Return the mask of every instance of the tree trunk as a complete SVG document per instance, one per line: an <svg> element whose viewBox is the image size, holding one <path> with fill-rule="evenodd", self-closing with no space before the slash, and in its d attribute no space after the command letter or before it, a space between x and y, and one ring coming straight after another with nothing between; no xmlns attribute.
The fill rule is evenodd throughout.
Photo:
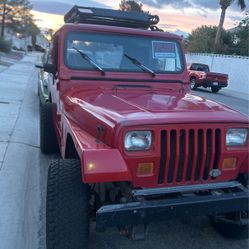
<svg viewBox="0 0 249 249"><path fill-rule="evenodd" d="M32 50L35 51L36 42L37 38L36 40L36 36L34 33L32 36Z"/></svg>
<svg viewBox="0 0 249 249"><path fill-rule="evenodd" d="M221 35L222 31L225 18L226 10L228 8L222 8L220 19L216 35L215 40L215 51L217 51L219 47L221 39Z"/></svg>
<svg viewBox="0 0 249 249"><path fill-rule="evenodd" d="M6 10L6 0L4 0L3 5L2 21L1 28L1 37L4 37L5 25Z"/></svg>

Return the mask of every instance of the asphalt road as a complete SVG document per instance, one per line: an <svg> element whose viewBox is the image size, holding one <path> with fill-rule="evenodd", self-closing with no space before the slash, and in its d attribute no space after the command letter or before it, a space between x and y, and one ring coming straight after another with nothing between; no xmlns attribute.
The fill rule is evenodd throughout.
<svg viewBox="0 0 249 249"><path fill-rule="evenodd" d="M19 64L1 73L0 90L0 204L0 249L46 249L45 242L45 213L46 181L49 162L58 155L47 156L40 153L39 146L39 106L37 94L37 71L32 67L36 60L34 55L29 55L26 60L22 60ZM225 239L215 232L211 226L207 217L199 217L195 218L175 219L162 223L156 224L152 224L149 229L149 235L147 240L134 242L120 236L116 228L109 229L104 233L96 233L94 227L94 223L91 224L91 238L90 249L195 249L244 249L248 248L248 241L238 241ZM232 98L221 92L217 94L213 94L206 91L195 91L194 94L201 95L205 95L212 99L215 99L223 102L242 112L247 113L248 101Z"/></svg>
<svg viewBox="0 0 249 249"><path fill-rule="evenodd" d="M204 97L207 99L209 99L219 102L228 106L231 108L236 110L244 114L245 115L249 116L249 99L238 98L236 94L236 96L233 96L231 90L228 91L227 89L221 89L220 92L216 93L216 94L211 92L211 90L207 88L208 89L202 88L198 88L197 90L193 91L192 90L192 94Z"/></svg>

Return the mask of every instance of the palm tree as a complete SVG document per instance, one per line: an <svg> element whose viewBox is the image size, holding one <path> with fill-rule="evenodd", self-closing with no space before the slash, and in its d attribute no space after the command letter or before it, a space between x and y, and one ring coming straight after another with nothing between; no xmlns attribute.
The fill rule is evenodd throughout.
<svg viewBox="0 0 249 249"><path fill-rule="evenodd" d="M215 40L215 49L217 50L220 44L221 36L222 31L225 18L226 11L227 9L235 0L220 0L219 3L221 7L221 14L219 24L216 35ZM236 0L237 2L242 11L243 10L246 8L245 0Z"/></svg>

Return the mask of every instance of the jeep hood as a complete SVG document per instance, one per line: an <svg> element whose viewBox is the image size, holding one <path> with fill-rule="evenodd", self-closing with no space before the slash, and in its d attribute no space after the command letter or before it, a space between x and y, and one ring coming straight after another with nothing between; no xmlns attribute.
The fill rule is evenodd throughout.
<svg viewBox="0 0 249 249"><path fill-rule="evenodd" d="M212 123L217 122L223 123L225 122L240 123L248 122L247 118L243 115L235 111L224 105L208 100L204 98L189 94L184 94L167 91L147 91L141 92L131 89L127 91L110 92L101 90L97 91L92 91L84 94L80 93L75 93L74 96L68 96L66 102L76 107L77 109L77 113L82 111L81 118L85 115L89 116L93 119L99 120L100 122L113 127L118 124L122 126L159 124L180 123L204 123L208 122Z"/></svg>

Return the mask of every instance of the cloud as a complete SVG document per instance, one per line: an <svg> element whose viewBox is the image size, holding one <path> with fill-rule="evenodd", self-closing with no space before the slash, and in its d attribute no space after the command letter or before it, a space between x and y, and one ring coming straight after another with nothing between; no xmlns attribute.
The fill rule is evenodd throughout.
<svg viewBox="0 0 249 249"><path fill-rule="evenodd" d="M175 8L185 8L193 6L189 0L166 0L168 1L162 0L142 0L140 1L144 4L158 8L161 8L168 5L169 6L171 6Z"/></svg>
<svg viewBox="0 0 249 249"><path fill-rule="evenodd" d="M160 23L160 27L164 29L175 29L179 26L172 24Z"/></svg>
<svg viewBox="0 0 249 249"><path fill-rule="evenodd" d="M61 2L55 2L37 1L33 0L32 2L33 6L33 10L46 13L56 14L63 15L68 11L69 11L72 6L72 5Z"/></svg>
<svg viewBox="0 0 249 249"><path fill-rule="evenodd" d="M233 21L241 21L242 17L240 16L229 16L229 18Z"/></svg>
<svg viewBox="0 0 249 249"><path fill-rule="evenodd" d="M45 1L35 0L31 0L31 2L33 5L33 10L41 12L49 13L54 14L63 15L69 11L74 5L82 5L82 1L78 0L71 1L71 3L68 2L70 1L65 0L49 1L43 0ZM84 2L84 6L87 7L97 7L106 8L107 6L103 4L97 2L95 1L89 0Z"/></svg>
<svg viewBox="0 0 249 249"><path fill-rule="evenodd" d="M177 9L192 8L194 8L202 10L208 9L211 10L216 10L220 9L219 1L217 0L141 0L142 3L152 7L159 8L165 7L166 6L170 6ZM230 7L231 9L239 11L238 10L240 9L237 3L237 1L234 1ZM247 7L249 7L249 0L245 0Z"/></svg>
<svg viewBox="0 0 249 249"><path fill-rule="evenodd" d="M103 1L99 0L85 0L83 4L81 0L75 0L71 1L65 0L56 0L52 1L46 0L40 1L42 0L30 0L34 7L33 9L37 11L56 14L64 15L73 5L79 5L79 6L83 5L87 7L91 7L110 8L110 2L112 3L112 7L118 8L119 0L106 0L103 4ZM207 12L211 10L220 10L219 0L139 0L144 4L151 7L158 9L166 8L168 6L185 12L185 9L191 8L199 11L199 15L206 15ZM240 10L236 0L232 4L229 9L238 13ZM245 0L248 9L249 7L249 0Z"/></svg>
<svg viewBox="0 0 249 249"><path fill-rule="evenodd" d="M218 0L195 0L193 1L192 2L192 7L200 8L204 9L209 8L207 9L215 10L220 9L220 6Z"/></svg>

